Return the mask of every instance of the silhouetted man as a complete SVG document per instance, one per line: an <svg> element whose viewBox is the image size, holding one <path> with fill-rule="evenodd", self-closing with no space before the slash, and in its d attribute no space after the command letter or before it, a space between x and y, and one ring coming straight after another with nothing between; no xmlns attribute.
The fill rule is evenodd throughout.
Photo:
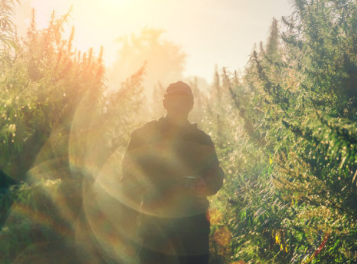
<svg viewBox="0 0 357 264"><path fill-rule="evenodd" d="M193 109L194 101L192 91L189 85L180 81L169 85L164 95L163 104L167 112L166 116L158 120L147 123L142 127L132 132L130 141L123 162L123 182L126 194L125 203L140 213L139 240L135 242L141 243L140 258L140 263L144 264L169 264L173 263L186 264L209 264L209 237L210 225L206 215L209 204L207 196L214 195L222 186L224 174L219 164L213 143L210 137L187 120L189 112Z"/></svg>

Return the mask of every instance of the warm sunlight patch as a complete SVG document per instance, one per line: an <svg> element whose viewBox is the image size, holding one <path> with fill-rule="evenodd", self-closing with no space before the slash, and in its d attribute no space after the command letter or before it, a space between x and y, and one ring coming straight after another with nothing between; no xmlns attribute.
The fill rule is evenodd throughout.
<svg viewBox="0 0 357 264"><path fill-rule="evenodd" d="M107 4L112 5L120 5L124 3L129 3L133 1L131 0L90 0L97 5L109 5Z"/></svg>

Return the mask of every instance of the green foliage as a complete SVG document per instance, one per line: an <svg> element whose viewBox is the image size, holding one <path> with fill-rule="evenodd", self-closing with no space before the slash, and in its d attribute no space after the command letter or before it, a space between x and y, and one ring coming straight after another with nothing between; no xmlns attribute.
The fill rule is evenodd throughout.
<svg viewBox="0 0 357 264"><path fill-rule="evenodd" d="M28 37L23 44L18 44L18 48L13 56L3 64L0 82L1 103L0 110L1 119L0 148L2 153L0 163L0 168L17 181L25 179L25 174L33 164L38 153L51 135L53 139L52 144L62 144L68 136L72 117L76 107L86 93L90 92L93 98L98 98L101 92L103 71L100 58L94 59L90 50L89 55L73 52L71 48L72 39L66 40L61 39L62 26L68 16L55 20L53 15L49 27L40 31L36 30L34 20L28 32ZM18 166L19 162L23 166Z"/></svg>
<svg viewBox="0 0 357 264"><path fill-rule="evenodd" d="M140 118L133 122L140 109L144 106L141 85L144 67L136 74L127 80L118 91L105 92L104 69L102 62L101 53L96 57L91 50L83 54L73 49L72 44L74 28L69 39L62 38L63 26L66 22L69 14L57 19L53 13L48 27L42 30L36 30L35 14L24 42L17 41L15 50L6 49L2 51L2 57L0 75L0 163L1 177L8 176L14 186L0 190L1 228L0 237L3 242L0 247L1 263L25 262L39 258L43 261L50 261L51 255L68 247L67 261L77 263L75 251L80 249L80 245L75 244L77 226L86 222L80 218L85 186L89 188L103 165L112 153L125 146L131 130L140 123Z"/></svg>
<svg viewBox="0 0 357 264"><path fill-rule="evenodd" d="M357 232L357 126L356 122L357 106L356 74L357 6L354 0L294 0L294 13L279 22L273 18L270 35L265 46L262 42L258 50L254 49L242 77L225 69L216 72L211 94L203 95L196 82L191 83L197 99L194 117L211 136L226 174L224 187L211 201L211 259L213 263L233 263L242 259L247 263L355 263L357 254L356 236ZM96 58L91 50L84 55L72 49L73 31L68 41L61 36L68 14L59 19L52 18L47 29L37 30L34 17L24 43L16 40L11 18L15 1L1 1L0 38L2 44L0 76L0 162L1 177L9 176L13 181L0 190L0 210L7 219L0 233L1 264L24 260L35 252L45 252L41 245L54 243L72 245L81 228L89 245L95 235L86 222L81 206L86 210L92 206L93 214L100 219L105 215L96 202L109 200L107 196L95 198L93 183L112 185L119 174L121 158L131 131L148 119L143 80L145 65L135 74L122 83L119 90L107 91L103 80L104 70L100 53ZM139 48L150 42L154 48L165 46L175 54L172 72L180 73L184 57L173 43L158 41L162 31L145 31L141 37L123 40L124 49ZM159 101L163 88L160 84L154 96ZM115 231L115 225L109 222L101 228ZM90 250L89 258L95 259L95 250Z"/></svg>
<svg viewBox="0 0 357 264"><path fill-rule="evenodd" d="M61 180L47 180L38 182L32 185L24 183L15 187L10 188L8 192L0 199L2 211L10 202L13 202L10 216L7 221L6 226L1 230L0 237L0 241L1 255L0 259L1 263L11 263L16 258L20 261L21 257L19 258L20 254L32 244L41 243L45 243L49 241L57 241L62 240L61 233L65 230L60 230L66 226L61 222L61 218L58 217L59 212L50 198L49 193L54 197L58 194L58 189L61 183Z"/></svg>
<svg viewBox="0 0 357 264"><path fill-rule="evenodd" d="M223 72L223 79L228 78L230 82L228 89L221 85L221 94L211 101L220 101L225 108L216 108L210 116L229 116L225 122L219 124L217 132L228 136L217 136L233 145L236 152L250 148L250 161L246 164L239 162L231 163L231 155L226 145L217 144L223 166L235 172L226 179L226 187L216 199L225 210L225 223L231 231L239 249L235 250L232 242L233 260L244 260L249 263L316 263L354 263L356 259L356 248L354 236L356 229L356 200L357 196L356 177L356 96L355 65L356 51L353 42L356 37L356 1L294 1L295 10L291 16L282 18L286 29L279 37L277 21L273 20L271 31L266 47L260 46L260 52L253 51L240 85L234 84L234 77ZM239 137L230 134L233 129L238 135L245 135L248 139L244 141ZM254 221L254 215L261 215L258 221ZM237 132L243 126L244 131ZM229 92L231 99L226 98Z"/></svg>
<svg viewBox="0 0 357 264"><path fill-rule="evenodd" d="M15 46L15 26L12 19L14 15L15 9L15 5L20 1L16 0L2 0L0 3L0 42L1 46L0 51L8 50L8 48L14 48ZM5 54L1 54L2 56Z"/></svg>

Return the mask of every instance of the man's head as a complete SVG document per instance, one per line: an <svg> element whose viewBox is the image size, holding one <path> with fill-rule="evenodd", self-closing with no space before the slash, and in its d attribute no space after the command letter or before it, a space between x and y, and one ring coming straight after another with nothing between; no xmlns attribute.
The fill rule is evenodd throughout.
<svg viewBox="0 0 357 264"><path fill-rule="evenodd" d="M193 109L194 100L192 90L190 86L182 81L178 81L178 82L170 84L167 88L164 97L163 103L164 107L167 111L167 115L174 118L179 119L187 119L188 114Z"/></svg>

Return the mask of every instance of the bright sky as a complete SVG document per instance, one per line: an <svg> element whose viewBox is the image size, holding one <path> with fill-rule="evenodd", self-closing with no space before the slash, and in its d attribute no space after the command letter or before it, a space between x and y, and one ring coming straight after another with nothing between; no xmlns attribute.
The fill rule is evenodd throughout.
<svg viewBox="0 0 357 264"><path fill-rule="evenodd" d="M38 27L46 27L52 10L56 10L56 14L63 15L73 6L71 18L69 24L75 26L75 46L82 50L87 50L92 46L97 53L103 44L105 61L109 66L114 60L118 46L115 40L121 36L132 33L139 34L143 27L157 28L167 30L163 37L181 46L184 52L188 54L184 76L200 76L210 82L212 81L215 65L233 70L243 69L253 48L254 43L258 43L267 39L270 25L273 17L279 19L284 15L288 15L292 12L290 0L22 0L17 16L20 26L19 30L21 34L21 25L29 24L28 15L32 6L36 9L36 18Z"/></svg>

